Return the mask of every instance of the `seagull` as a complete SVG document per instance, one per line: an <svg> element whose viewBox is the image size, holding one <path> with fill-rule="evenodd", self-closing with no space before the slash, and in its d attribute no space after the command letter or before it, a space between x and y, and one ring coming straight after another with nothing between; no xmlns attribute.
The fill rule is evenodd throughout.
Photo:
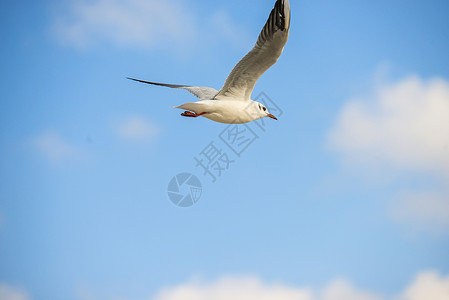
<svg viewBox="0 0 449 300"><path fill-rule="evenodd" d="M290 23L290 6L288 0L277 0L270 14L268 19L261 32L253 49L242 59L238 63L233 69L227 78L222 88L218 92L215 88L170 84L146 81L128 77L128 79L148 84L178 89L184 89L200 99L196 102L188 102L174 108L186 110L180 115L186 117L197 117L201 116L217 122L231 124L242 124L266 117L278 120L275 116L271 114L263 104L256 101L251 100L251 95L254 87L257 81L263 73L271 67L279 58L288 39Z"/></svg>

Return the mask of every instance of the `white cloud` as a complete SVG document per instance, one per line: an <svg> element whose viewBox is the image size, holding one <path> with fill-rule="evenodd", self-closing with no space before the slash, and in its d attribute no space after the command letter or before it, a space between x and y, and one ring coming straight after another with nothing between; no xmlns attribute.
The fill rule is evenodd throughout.
<svg viewBox="0 0 449 300"><path fill-rule="evenodd" d="M445 300L449 299L449 276L444 277L440 277L438 273L433 271L427 271L421 273L417 275L415 279L406 289L402 295L401 300Z"/></svg>
<svg viewBox="0 0 449 300"><path fill-rule="evenodd" d="M30 298L26 292L20 289L6 285L7 284L0 283L0 300L29 300Z"/></svg>
<svg viewBox="0 0 449 300"><path fill-rule="evenodd" d="M303 288L290 287L282 284L264 284L257 278L239 278L225 277L215 282L207 284L199 282L191 282L163 290L156 296L155 300L228 300L230 299L237 300L313 300L310 290Z"/></svg>
<svg viewBox="0 0 449 300"><path fill-rule="evenodd" d="M65 13L60 12L54 24L54 29L59 39L64 43L81 48L86 48L99 41L111 41L117 45L150 47L169 41L181 44L196 36L195 19L186 5L180 0L167 0L163 1L155 0L71 0Z"/></svg>
<svg viewBox="0 0 449 300"><path fill-rule="evenodd" d="M442 79L434 79L425 81L417 77L409 77L395 84L382 87L371 101L363 100L357 100L349 101L342 110L333 129L329 132L329 144L347 159L366 166L388 166L403 171L433 172L449 174L449 82Z"/></svg>
<svg viewBox="0 0 449 300"><path fill-rule="evenodd" d="M138 116L134 116L126 119L119 123L117 127L117 133L119 137L123 139L128 141L141 142L145 142L152 141L158 134L160 130L156 125L152 124L144 118Z"/></svg>
<svg viewBox="0 0 449 300"><path fill-rule="evenodd" d="M324 289L319 298L321 300L378 300L382 300L383 298L373 293L362 291L355 288L349 281L345 280L336 280L330 284L326 287Z"/></svg>
<svg viewBox="0 0 449 300"><path fill-rule="evenodd" d="M423 184L419 187L415 182L406 188L400 189L410 190L392 198L394 203L390 205L392 217L409 228L437 232L449 232L449 175L449 82L438 78L425 81L417 77L411 76L393 84L381 86L370 99L351 100L344 106L328 136L328 143L332 149L338 152L348 165L354 167L362 174L380 174L384 177L396 179L396 184L412 176ZM429 181L433 181L433 186L429 188Z"/></svg>
<svg viewBox="0 0 449 300"><path fill-rule="evenodd" d="M397 295L382 295L382 294L364 290L354 287L352 283L346 280L337 279L320 289L313 289L308 287L294 286L279 283L273 284L266 284L256 277L225 277L214 282L206 283L198 281L193 281L164 289L155 296L152 300L227 300L231 299L236 300L386 300L390 299L407 300L445 300L449 299L449 276L443 277L437 273L432 271L426 271L418 273L416 278Z"/></svg>
<svg viewBox="0 0 449 300"><path fill-rule="evenodd" d="M61 161L65 159L74 158L79 158L83 156L83 151L77 147L73 146L67 141L59 134L55 132L46 132L32 139L31 144L36 149L48 159L53 162L57 162Z"/></svg>

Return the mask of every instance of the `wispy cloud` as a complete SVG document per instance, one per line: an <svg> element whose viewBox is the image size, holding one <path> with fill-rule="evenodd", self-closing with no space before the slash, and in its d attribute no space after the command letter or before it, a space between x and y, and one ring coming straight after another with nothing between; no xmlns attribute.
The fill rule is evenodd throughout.
<svg viewBox="0 0 449 300"><path fill-rule="evenodd" d="M59 11L54 24L54 29L60 42L82 48L86 48L101 42L108 42L119 45L126 46L157 47L159 43L169 42L181 44L195 36L197 32L194 17L182 0L169 0L165 1L151 0L70 0L65 12Z"/></svg>
<svg viewBox="0 0 449 300"><path fill-rule="evenodd" d="M53 162L60 162L66 159L78 159L83 157L85 153L82 149L78 147L73 145L69 142L62 136L58 133L53 131L49 131L41 134L31 139L31 143L32 147L42 154L49 160Z"/></svg>
<svg viewBox="0 0 449 300"><path fill-rule="evenodd" d="M380 174L390 176L399 182L411 176L423 183L421 188L413 187L398 187L406 191L392 197L391 215L396 221L414 228L440 232L444 231L449 232L449 187L448 183L449 177L449 82L440 78L424 80L414 75L395 83L381 86L374 95L365 99L351 100L344 106L328 136L328 143L340 156L345 163L365 174ZM428 183L430 176L433 183L430 188Z"/></svg>
<svg viewBox="0 0 449 300"><path fill-rule="evenodd" d="M27 293L27 292L21 289L4 284L5 283L0 283L0 299L3 300L30 300L30 298Z"/></svg>
<svg viewBox="0 0 449 300"><path fill-rule="evenodd" d="M183 56L195 47L202 50L206 47L214 47L225 44L239 49L247 45L247 38L244 30L236 25L227 12L223 10L212 12L195 11L183 0L70 0L60 5L55 14L52 30L58 41L63 44L85 50L100 45L107 45L148 49L169 50Z"/></svg>
<svg viewBox="0 0 449 300"><path fill-rule="evenodd" d="M425 271L419 273L411 283L401 292L397 295L383 295L380 293L369 291L355 287L349 280L337 279L320 289L315 289L308 287L295 286L278 283L268 284L256 277L226 277L213 282L206 283L198 281L193 281L167 288L159 292L154 299L157 300L226 300L230 299L237 300L348 300L386 300L390 299L407 300L442 300L449 299L449 276L444 277L433 271Z"/></svg>
<svg viewBox="0 0 449 300"><path fill-rule="evenodd" d="M160 131L159 127L153 124L147 120L143 117L137 116L133 116L125 119L120 122L117 126L117 135L122 139L126 141L139 142L150 142L156 138Z"/></svg>

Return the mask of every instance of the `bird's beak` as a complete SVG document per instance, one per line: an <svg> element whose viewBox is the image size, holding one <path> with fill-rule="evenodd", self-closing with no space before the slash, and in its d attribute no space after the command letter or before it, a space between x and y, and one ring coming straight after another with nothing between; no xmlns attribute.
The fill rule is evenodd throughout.
<svg viewBox="0 0 449 300"><path fill-rule="evenodd" d="M271 114L267 114L267 116L273 119L278 120L275 116Z"/></svg>

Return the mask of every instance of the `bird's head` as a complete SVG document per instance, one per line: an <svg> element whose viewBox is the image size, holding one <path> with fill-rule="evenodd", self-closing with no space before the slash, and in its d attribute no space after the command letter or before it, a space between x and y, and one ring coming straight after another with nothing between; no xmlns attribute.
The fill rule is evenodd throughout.
<svg viewBox="0 0 449 300"><path fill-rule="evenodd" d="M254 101L256 108L255 106L256 113L259 118L269 117L273 119L277 120L277 118L269 112L267 108L262 104L258 102Z"/></svg>

